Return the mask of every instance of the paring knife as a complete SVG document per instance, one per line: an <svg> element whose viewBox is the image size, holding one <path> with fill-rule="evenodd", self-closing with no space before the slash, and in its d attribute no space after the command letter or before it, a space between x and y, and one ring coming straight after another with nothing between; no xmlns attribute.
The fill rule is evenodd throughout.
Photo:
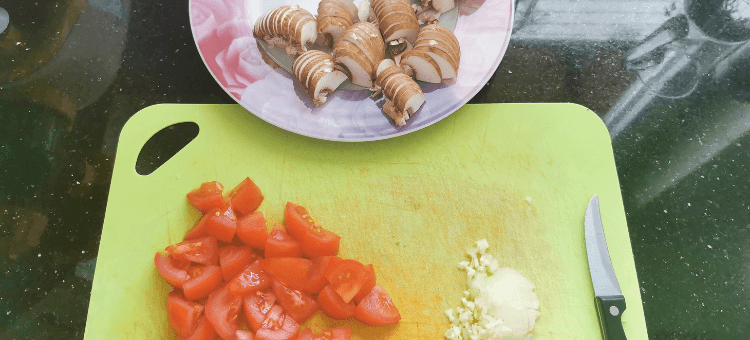
<svg viewBox="0 0 750 340"><path fill-rule="evenodd" d="M600 214L598 195L594 195L586 210L584 223L585 231L585 241L587 252L588 262L596 298L600 326L604 338L608 340L626 340L621 318L621 314L626 310L625 300L614 271L610 258Z"/></svg>

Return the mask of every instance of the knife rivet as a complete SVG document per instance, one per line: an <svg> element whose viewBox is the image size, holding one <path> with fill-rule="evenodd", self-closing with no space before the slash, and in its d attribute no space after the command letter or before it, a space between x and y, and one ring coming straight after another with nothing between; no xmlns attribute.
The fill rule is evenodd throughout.
<svg viewBox="0 0 750 340"><path fill-rule="evenodd" d="M611 306L609 309L610 314L613 316L618 316L620 312L618 308L615 306Z"/></svg>

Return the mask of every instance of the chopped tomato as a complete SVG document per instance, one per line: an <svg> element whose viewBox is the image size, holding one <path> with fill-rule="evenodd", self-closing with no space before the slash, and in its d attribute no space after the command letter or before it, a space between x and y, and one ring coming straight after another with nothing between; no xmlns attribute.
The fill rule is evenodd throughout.
<svg viewBox="0 0 750 340"><path fill-rule="evenodd" d="M344 327L335 328L331 329L332 339L333 340L350 340L351 336L351 331L350 327L346 326Z"/></svg>
<svg viewBox="0 0 750 340"><path fill-rule="evenodd" d="M238 219L236 234L239 239L246 244L255 248L264 249L268 238L268 232L266 228L266 220L262 212L257 211L251 214L243 216Z"/></svg>
<svg viewBox="0 0 750 340"><path fill-rule="evenodd" d="M175 287L182 288L187 276L187 271L191 262L178 260L173 258L166 252L157 252L154 260L157 270L169 284Z"/></svg>
<svg viewBox="0 0 750 340"><path fill-rule="evenodd" d="M292 318L284 314L281 306L274 305L268 313L260 329L256 333L256 340L292 340L296 338L299 328L299 324Z"/></svg>
<svg viewBox="0 0 750 340"><path fill-rule="evenodd" d="M363 281L362 286L357 294L353 297L353 301L358 304L370 291L376 284L376 278L374 270L372 264L364 265L365 273Z"/></svg>
<svg viewBox="0 0 750 340"><path fill-rule="evenodd" d="M236 339L239 340L253 340L254 338L254 336L252 332L243 330L237 330L236 333Z"/></svg>
<svg viewBox="0 0 750 340"><path fill-rule="evenodd" d="M197 323L197 325L194 330L191 336L186 340L215 340L217 335L212 326L208 321L205 316L201 316Z"/></svg>
<svg viewBox="0 0 750 340"><path fill-rule="evenodd" d="M203 307L199 304L183 299L179 294L173 292L168 294L167 299L167 303L168 319L171 326L175 331L178 334L184 338L186 338L192 334L203 311Z"/></svg>
<svg viewBox="0 0 750 340"><path fill-rule="evenodd" d="M259 260L260 264L266 272L288 287L296 290L300 290L304 289L312 262L307 259L289 257L291 258L270 258Z"/></svg>
<svg viewBox="0 0 750 340"><path fill-rule="evenodd" d="M311 329L309 328L300 332L297 338L297 340L313 340L313 334Z"/></svg>
<svg viewBox="0 0 750 340"><path fill-rule="evenodd" d="M240 214L247 215L255 211L261 204L264 198L259 188L250 178L247 178L231 191L229 195L229 199L231 203Z"/></svg>
<svg viewBox="0 0 750 340"><path fill-rule="evenodd" d="M265 258L284 257L301 257L301 245L285 231L282 226L278 224L274 226L266 243L265 250Z"/></svg>
<svg viewBox="0 0 750 340"><path fill-rule="evenodd" d="M223 198L223 187L218 181L208 182L187 194L187 200L204 214L185 236L183 242L168 246L165 252L158 252L154 260L157 270L169 283L178 289L168 295L168 315L170 324L183 339L191 340L277 340L350 340L351 334L350 327L332 328L316 334L310 328L299 333L300 324L306 321L320 309L331 318L339 320L354 318L368 325L385 325L400 321L400 315L386 291L377 284L373 267L354 260L344 260L336 256L339 250L341 237L324 228L313 219L305 207L287 201L284 213L285 226L277 223L269 234L264 214L257 210L264 198L259 188L250 178L246 178ZM242 309L252 331L239 329L239 315Z"/></svg>
<svg viewBox="0 0 750 340"><path fill-rule="evenodd" d="M247 295L243 298L243 308L244 314L251 328L256 331L260 329L262 326L267 314L275 304L276 298L274 293L270 291L263 292L258 291L254 293Z"/></svg>
<svg viewBox="0 0 750 340"><path fill-rule="evenodd" d="M313 258L319 256L332 256L338 254L340 242L340 236L324 228L313 220L306 208L290 202L288 202L285 209L285 215L284 219L289 235L301 243L302 252L306 257Z"/></svg>
<svg viewBox="0 0 750 340"><path fill-rule="evenodd" d="M254 254L249 246L241 247L229 245L224 247L219 248L219 261L224 279L225 281L230 281L255 259L256 255Z"/></svg>
<svg viewBox="0 0 750 340"><path fill-rule="evenodd" d="M227 289L230 293L243 296L254 292L268 288L271 286L272 279L270 275L264 271L258 260L249 265L238 275L227 284Z"/></svg>
<svg viewBox="0 0 750 340"><path fill-rule="evenodd" d="M205 313L207 318L214 328L218 335L225 339L234 339L238 326L238 319L242 302L242 297L236 296L229 293L223 284L209 295L205 308Z"/></svg>
<svg viewBox="0 0 750 340"><path fill-rule="evenodd" d="M302 249L303 255L312 258L320 256L334 256L338 254L341 237L334 233L321 227L317 224L313 224L304 236L302 243Z"/></svg>
<svg viewBox="0 0 750 340"><path fill-rule="evenodd" d="M277 298L278 302L286 312L288 316L294 319L298 323L303 323L319 310L321 308L316 301L309 295L300 291L286 287L277 280L273 280L273 290Z"/></svg>
<svg viewBox="0 0 750 340"><path fill-rule="evenodd" d="M356 307L354 315L355 319L366 324L376 326L386 325L394 323L400 320L401 318L400 314L387 293L380 285L376 285L362 300Z"/></svg>
<svg viewBox="0 0 750 340"><path fill-rule="evenodd" d="M317 297L317 301L319 304L322 311L329 317L336 320L342 320L353 317L356 306L353 301L346 303L329 285L324 288Z"/></svg>
<svg viewBox="0 0 750 340"><path fill-rule="evenodd" d="M350 340L351 335L351 331L349 327L341 327L329 329L319 333L313 334L311 329L307 329L299 334L297 340Z"/></svg>
<svg viewBox="0 0 750 340"><path fill-rule="evenodd" d="M196 238L208 235L207 229L208 223L212 216L208 214L204 214L194 226L186 234L184 239L187 240Z"/></svg>
<svg viewBox="0 0 750 340"><path fill-rule="evenodd" d="M366 273L365 267L360 262L350 259L346 259L339 262L337 266L332 270L327 272L326 275L331 287L346 303L350 302L359 291L364 284Z"/></svg>
<svg viewBox="0 0 750 340"><path fill-rule="evenodd" d="M198 265L193 265L188 271L188 277L183 286L183 291L186 298L193 301L205 298L222 282L222 274L219 266L212 265L208 266Z"/></svg>
<svg viewBox="0 0 750 340"><path fill-rule="evenodd" d="M222 209L227 205L222 196L222 192L224 188L222 184L216 181L203 183L199 188L193 190L187 194L187 199L191 204L202 212L205 213L217 208Z"/></svg>
<svg viewBox="0 0 750 340"><path fill-rule="evenodd" d="M294 238L299 241L302 241L307 231L315 222L305 207L289 202L287 202L284 214L284 223L287 228L288 233Z"/></svg>
<svg viewBox="0 0 750 340"><path fill-rule="evenodd" d="M210 216L206 222L206 232L220 240L228 243L232 242L232 240L236 231L237 223L237 219L234 213L232 206L229 206L224 209L215 209L206 214L206 216Z"/></svg>
<svg viewBox="0 0 750 340"><path fill-rule="evenodd" d="M200 263L207 265L216 265L218 262L218 244L216 239L209 236L207 236L185 241L169 246L164 249L169 252L175 259Z"/></svg>
<svg viewBox="0 0 750 340"><path fill-rule="evenodd" d="M310 294L318 294L328 283L325 273L329 267L335 267L341 259L335 256L322 256L311 259L312 263L304 290L303 291Z"/></svg>

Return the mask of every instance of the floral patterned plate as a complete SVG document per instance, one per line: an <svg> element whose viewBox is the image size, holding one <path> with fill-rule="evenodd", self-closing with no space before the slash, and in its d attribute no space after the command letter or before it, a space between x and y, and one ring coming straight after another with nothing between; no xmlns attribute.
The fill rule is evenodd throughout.
<svg viewBox="0 0 750 340"><path fill-rule="evenodd" d="M370 99L370 90L340 89L329 95L326 104L316 108L300 83L290 74L268 57L252 34L253 23L262 15L274 8L283 5L297 5L315 14L319 0L190 0L190 17L192 32L203 61L220 86L246 109L260 118L276 126L295 133L319 139L341 141L366 141L390 138L418 130L445 118L465 104L484 86L498 66L508 46L513 20L513 0L457 0L457 15L454 32L460 44L462 54L457 78L438 84L420 83L427 99L422 108L408 120L405 126L396 126L381 110L383 99ZM355 0L356 5L364 0Z"/></svg>

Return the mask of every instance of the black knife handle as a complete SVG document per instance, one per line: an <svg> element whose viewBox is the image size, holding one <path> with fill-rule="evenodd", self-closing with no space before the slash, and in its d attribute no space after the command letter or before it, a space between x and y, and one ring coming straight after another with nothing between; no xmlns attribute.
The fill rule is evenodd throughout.
<svg viewBox="0 0 750 340"><path fill-rule="evenodd" d="M626 308L625 300L623 296L603 296L597 297L597 301L600 312L602 330L607 340L626 340L626 338L622 324L621 317Z"/></svg>

